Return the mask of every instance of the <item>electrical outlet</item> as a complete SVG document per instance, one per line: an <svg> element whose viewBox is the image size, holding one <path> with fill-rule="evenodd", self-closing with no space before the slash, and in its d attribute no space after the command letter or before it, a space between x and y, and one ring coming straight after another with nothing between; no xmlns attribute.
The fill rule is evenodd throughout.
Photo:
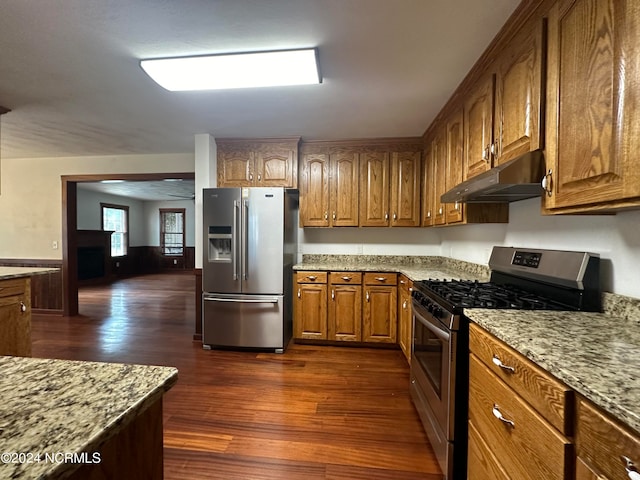
<svg viewBox="0 0 640 480"><path fill-rule="evenodd" d="M52 249L54 249L54 250L58 249L58 242L54 240L53 242L52 240Z"/></svg>
<svg viewBox="0 0 640 480"><path fill-rule="evenodd" d="M119 260L118 263L117 261L115 265L118 269L120 265L120 264Z"/></svg>
<svg viewBox="0 0 640 480"><path fill-rule="evenodd" d="M177 259L174 259L173 263L175 264L173 265L177 265Z"/></svg>

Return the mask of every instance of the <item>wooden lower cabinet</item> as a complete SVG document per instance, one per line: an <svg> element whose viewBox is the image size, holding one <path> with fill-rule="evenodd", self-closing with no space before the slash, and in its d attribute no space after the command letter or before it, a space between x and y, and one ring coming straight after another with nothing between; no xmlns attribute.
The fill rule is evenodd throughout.
<svg viewBox="0 0 640 480"><path fill-rule="evenodd" d="M359 272L339 272L330 274L328 309L328 340L351 342L358 342L362 340L362 291L361 280L362 274Z"/></svg>
<svg viewBox="0 0 640 480"><path fill-rule="evenodd" d="M508 478L516 480L569 480L573 478L574 464L574 450L572 440L561 431L568 427L565 418L571 418L566 410L570 402L564 399L565 390L556 386L557 381L549 374L544 378L539 367L474 324L470 324L469 398L469 430L468 479ZM555 403L551 414L539 405ZM487 353L495 347L495 353ZM494 367L501 372L493 372ZM558 423L557 418L564 419Z"/></svg>
<svg viewBox="0 0 640 480"><path fill-rule="evenodd" d="M363 324L363 341L379 343L397 343L397 274L366 273L364 281Z"/></svg>
<svg viewBox="0 0 640 480"><path fill-rule="evenodd" d="M411 294L413 287L413 283L409 278L404 275L400 275L398 283L398 343L408 362L411 363L411 354L413 331L413 320L411 298Z"/></svg>
<svg viewBox="0 0 640 480"><path fill-rule="evenodd" d="M317 340L327 342L397 343L398 302L397 297L397 273L330 272L297 271L294 288L294 340Z"/></svg>
<svg viewBox="0 0 640 480"><path fill-rule="evenodd" d="M304 339L323 340L327 339L327 272L297 272L294 287L295 296L294 301L294 334L295 338Z"/></svg>
<svg viewBox="0 0 640 480"><path fill-rule="evenodd" d="M0 355L19 356L31 356L31 296L30 277L8 279L0 281Z"/></svg>
<svg viewBox="0 0 640 480"><path fill-rule="evenodd" d="M576 463L576 480L628 480L629 478L640 478L640 475L633 477L627 472L627 465L623 458L627 458L636 466L633 468L640 468L640 436L621 425L587 400L580 397L577 402L576 437L577 458Z"/></svg>

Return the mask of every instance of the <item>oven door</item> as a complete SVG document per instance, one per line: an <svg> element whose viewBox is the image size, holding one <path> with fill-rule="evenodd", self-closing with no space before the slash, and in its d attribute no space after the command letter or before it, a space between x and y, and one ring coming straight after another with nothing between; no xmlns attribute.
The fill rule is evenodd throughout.
<svg viewBox="0 0 640 480"><path fill-rule="evenodd" d="M458 332L450 330L421 306L413 301L414 333L411 367L411 392L414 403L440 465L447 478L451 478L447 473L451 472L452 464L454 428L453 424L454 406L453 376L455 371L454 357Z"/></svg>

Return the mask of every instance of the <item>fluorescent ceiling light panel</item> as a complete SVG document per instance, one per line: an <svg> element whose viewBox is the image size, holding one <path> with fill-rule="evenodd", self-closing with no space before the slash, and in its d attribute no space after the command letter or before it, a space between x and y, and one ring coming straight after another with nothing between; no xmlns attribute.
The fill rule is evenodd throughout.
<svg viewBox="0 0 640 480"><path fill-rule="evenodd" d="M141 60L140 65L153 80L165 89L172 91L225 89L316 84L321 83L317 59L317 48L215 55Z"/></svg>

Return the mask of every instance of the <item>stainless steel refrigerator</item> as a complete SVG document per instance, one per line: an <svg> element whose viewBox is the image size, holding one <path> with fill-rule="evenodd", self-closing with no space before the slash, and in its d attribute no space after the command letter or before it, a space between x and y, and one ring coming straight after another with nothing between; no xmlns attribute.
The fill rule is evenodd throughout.
<svg viewBox="0 0 640 480"><path fill-rule="evenodd" d="M298 199L297 191L280 188L255 187L251 188L215 188L203 190L203 322L202 331L204 349L219 347L273 349L279 353L283 353L292 335L292 269L297 253L297 221Z"/></svg>

